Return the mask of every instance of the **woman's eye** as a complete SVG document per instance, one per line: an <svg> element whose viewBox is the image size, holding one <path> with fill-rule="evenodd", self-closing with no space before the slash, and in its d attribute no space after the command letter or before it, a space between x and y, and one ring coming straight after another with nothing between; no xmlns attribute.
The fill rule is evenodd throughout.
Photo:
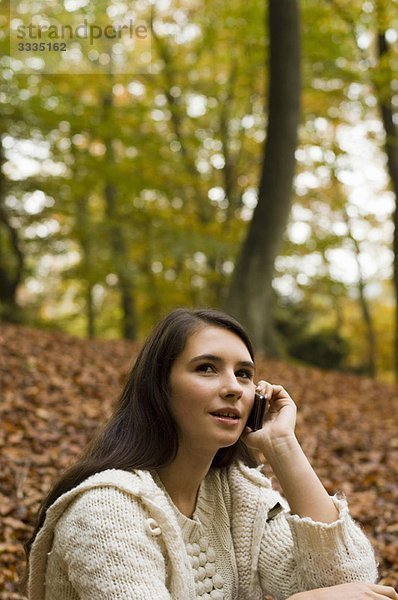
<svg viewBox="0 0 398 600"><path fill-rule="evenodd" d="M202 364L204 365L199 365L197 370L204 373L210 373L214 372L214 368L212 365L208 364Z"/></svg>
<svg viewBox="0 0 398 600"><path fill-rule="evenodd" d="M242 378L249 379L253 379L253 374L251 371L243 369L244 370L239 370L236 374L237 377Z"/></svg>

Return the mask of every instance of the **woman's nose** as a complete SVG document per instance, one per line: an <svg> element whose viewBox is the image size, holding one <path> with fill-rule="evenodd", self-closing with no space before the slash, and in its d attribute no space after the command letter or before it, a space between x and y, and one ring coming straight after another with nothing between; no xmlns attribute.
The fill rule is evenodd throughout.
<svg viewBox="0 0 398 600"><path fill-rule="evenodd" d="M229 375L225 377L222 388L221 393L222 396L228 398L236 398L236 399L240 398L243 392L243 389L241 385L234 374L233 375Z"/></svg>

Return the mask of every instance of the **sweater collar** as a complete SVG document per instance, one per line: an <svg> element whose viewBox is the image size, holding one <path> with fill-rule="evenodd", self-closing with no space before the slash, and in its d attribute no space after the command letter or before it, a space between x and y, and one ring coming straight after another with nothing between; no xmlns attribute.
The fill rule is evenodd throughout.
<svg viewBox="0 0 398 600"><path fill-rule="evenodd" d="M203 529L208 530L211 526L213 519L215 510L214 493L214 480L217 474L211 469L201 484L199 490L195 509L191 519L180 512L173 502L161 480L157 472L152 472L153 481L163 493L169 505L173 511L177 520L178 524L182 531L184 539L189 541L197 537L197 533L198 529Z"/></svg>

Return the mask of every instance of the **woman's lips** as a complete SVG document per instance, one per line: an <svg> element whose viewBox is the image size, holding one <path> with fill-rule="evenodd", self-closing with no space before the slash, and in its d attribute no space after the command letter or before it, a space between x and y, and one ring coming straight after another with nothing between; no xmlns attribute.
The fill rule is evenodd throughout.
<svg viewBox="0 0 398 600"><path fill-rule="evenodd" d="M211 416L219 422L228 425L235 425L239 423L240 417L234 411L222 412L214 411L216 412L210 413Z"/></svg>

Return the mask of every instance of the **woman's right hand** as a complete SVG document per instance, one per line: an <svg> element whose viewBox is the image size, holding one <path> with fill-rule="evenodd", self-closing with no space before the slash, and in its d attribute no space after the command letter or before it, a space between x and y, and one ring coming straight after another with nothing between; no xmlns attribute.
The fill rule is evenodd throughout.
<svg viewBox="0 0 398 600"><path fill-rule="evenodd" d="M348 583L330 587L322 588L296 594L290 597L289 600L377 600L384 598L388 598L394 600L398 600L398 593L391 587L373 584L357 583Z"/></svg>

